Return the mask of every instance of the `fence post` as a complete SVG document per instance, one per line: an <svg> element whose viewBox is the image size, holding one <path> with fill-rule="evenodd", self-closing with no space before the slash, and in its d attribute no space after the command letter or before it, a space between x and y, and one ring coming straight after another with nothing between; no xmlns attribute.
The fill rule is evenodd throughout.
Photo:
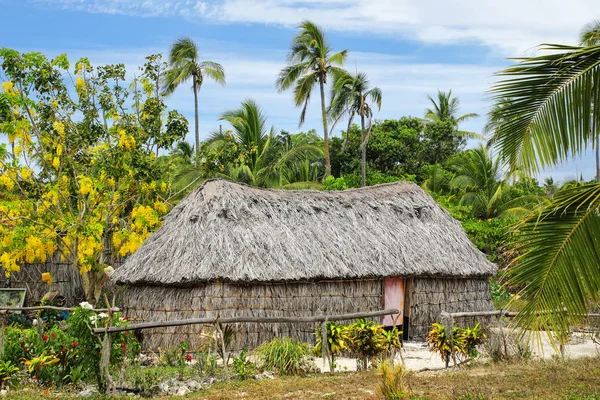
<svg viewBox="0 0 600 400"><path fill-rule="evenodd" d="M321 331L322 339L321 337L322 343L322 352L323 362L323 366L324 368L326 364L326 360L329 364L330 370L330 372L334 372L332 370L332 362L330 358L329 359L328 338L327 324L328 322L327 317L326 317L322 324Z"/></svg>

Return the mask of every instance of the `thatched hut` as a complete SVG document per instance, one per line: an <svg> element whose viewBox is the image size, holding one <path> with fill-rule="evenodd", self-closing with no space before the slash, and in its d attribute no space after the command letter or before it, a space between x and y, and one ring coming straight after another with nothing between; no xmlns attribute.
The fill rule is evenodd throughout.
<svg viewBox="0 0 600 400"><path fill-rule="evenodd" d="M171 320L197 317L266 316L309 316L374 311L386 308L399 308L402 314L396 319L411 339L422 339L440 312L477 311L492 309L488 279L497 269L471 243L459 224L422 189L413 183L401 182L365 188L331 192L271 190L252 187L223 180L210 180L195 190L169 213L164 223L111 277L118 284L125 285L124 308L129 319L135 321ZM255 346L277 335L295 337L304 341L314 341L312 324L266 324L252 323L237 326L237 346ZM149 348L166 348L184 338L196 342L202 326L160 328L144 331L144 347ZM392 325L392 318L383 318L381 322Z"/></svg>

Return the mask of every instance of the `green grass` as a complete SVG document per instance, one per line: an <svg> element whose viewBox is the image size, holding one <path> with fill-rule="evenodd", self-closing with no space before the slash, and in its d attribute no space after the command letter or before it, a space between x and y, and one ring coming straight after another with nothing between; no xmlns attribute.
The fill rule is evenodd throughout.
<svg viewBox="0 0 600 400"><path fill-rule="evenodd" d="M456 370L452 370L407 374L406 381L414 399L531 399L600 400L600 357L582 359L561 361L551 360L519 363L477 364ZM220 382L205 390L186 397L197 400L262 399L266 400L281 399L375 399L375 391L380 379L375 370L361 373L343 373L312 375L305 377L282 377L274 379ZM17 400L69 398L69 396L42 392L38 389L29 388L18 392L12 392L4 398Z"/></svg>

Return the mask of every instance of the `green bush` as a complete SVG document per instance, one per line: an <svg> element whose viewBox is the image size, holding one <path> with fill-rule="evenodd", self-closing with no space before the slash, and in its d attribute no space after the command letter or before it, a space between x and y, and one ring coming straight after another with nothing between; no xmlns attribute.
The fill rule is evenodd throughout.
<svg viewBox="0 0 600 400"><path fill-rule="evenodd" d="M260 361L259 365L261 369L272 370L281 375L302 375L308 372L312 369L311 365L307 358L310 353L309 345L290 338L274 339L259 346L256 351Z"/></svg>
<svg viewBox="0 0 600 400"><path fill-rule="evenodd" d="M13 376L19 371L19 367L10 361L0 361L0 387L4 386L6 382L10 381Z"/></svg>
<svg viewBox="0 0 600 400"><path fill-rule="evenodd" d="M238 357L233 357L233 369L236 375L239 379L244 380L254 375L256 368L255 364L247 359L247 350L243 349Z"/></svg>
<svg viewBox="0 0 600 400"><path fill-rule="evenodd" d="M445 326L441 324L434 323L426 338L430 351L439 353L447 368L452 357L462 361L471 358L475 358L479 355L477 351L477 346L481 344L486 336L478 322L473 328L462 328L454 327L452 333L452 341L449 337Z"/></svg>
<svg viewBox="0 0 600 400"><path fill-rule="evenodd" d="M383 352L386 348L386 335L385 337L383 326L369 320L361 319L351 324L346 327L346 335L348 339L349 349L359 360L358 369L367 369L369 364L369 359Z"/></svg>

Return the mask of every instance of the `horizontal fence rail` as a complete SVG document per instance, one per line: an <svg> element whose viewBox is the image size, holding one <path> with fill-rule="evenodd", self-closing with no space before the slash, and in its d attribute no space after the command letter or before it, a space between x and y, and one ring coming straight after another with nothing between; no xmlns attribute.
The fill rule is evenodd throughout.
<svg viewBox="0 0 600 400"><path fill-rule="evenodd" d="M399 309L387 309L378 311L346 314L327 316L327 315L308 317L228 317L222 318L218 317L206 318L198 318L179 320L148 322L138 323L127 326L119 327L97 328L93 329L93 334L98 334L119 332L162 327L167 327L200 324L219 324L242 323L304 323L332 321L346 320L381 316L399 314Z"/></svg>
<svg viewBox="0 0 600 400"><path fill-rule="evenodd" d="M33 306L31 307L0 307L0 311L31 311L42 310L65 311L73 311L78 307L73 307L71 308L67 307L45 306ZM90 311L97 312L106 312L110 311L115 312L119 312L120 310L117 306L110 309L106 308L100 309L93 309Z"/></svg>

